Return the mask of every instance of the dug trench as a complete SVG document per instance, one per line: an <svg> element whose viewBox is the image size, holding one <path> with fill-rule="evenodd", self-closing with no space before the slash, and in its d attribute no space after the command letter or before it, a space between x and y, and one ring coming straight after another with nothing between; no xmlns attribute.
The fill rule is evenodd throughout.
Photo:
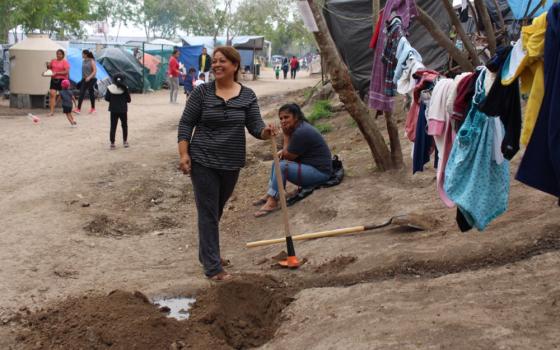
<svg viewBox="0 0 560 350"><path fill-rule="evenodd" d="M297 293L307 288L348 286L353 284L378 282L390 279L434 278L449 274L508 265L545 253L560 250L560 226L548 226L541 238L530 245L461 261L442 263L405 263L399 266L377 269L357 274L328 276L320 273L330 271L332 267L353 263L357 257L337 257L319 267L314 278L300 278L293 274L280 277L265 275L241 274L231 281L216 285L198 292L188 320L180 321L167 317L141 292L112 291L106 295L92 294L71 298L36 312L20 312L11 319L22 327L16 338L20 349L66 349L71 348L110 349L245 349L263 345L273 338L277 329L284 319L282 310L293 301Z"/></svg>

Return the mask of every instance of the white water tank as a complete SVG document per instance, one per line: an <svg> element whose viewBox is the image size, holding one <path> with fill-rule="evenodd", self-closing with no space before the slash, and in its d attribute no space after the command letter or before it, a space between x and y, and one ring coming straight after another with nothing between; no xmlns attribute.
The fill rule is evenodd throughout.
<svg viewBox="0 0 560 350"><path fill-rule="evenodd" d="M56 58L56 51L63 48L46 35L36 34L29 34L25 40L14 45L9 49L10 61L10 94L37 95L47 95L50 84L50 78L41 76L46 69L46 63Z"/></svg>

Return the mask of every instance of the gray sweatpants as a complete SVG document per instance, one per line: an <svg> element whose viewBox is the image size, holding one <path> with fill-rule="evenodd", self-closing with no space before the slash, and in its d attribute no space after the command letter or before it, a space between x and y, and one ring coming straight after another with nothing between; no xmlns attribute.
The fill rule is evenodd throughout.
<svg viewBox="0 0 560 350"><path fill-rule="evenodd" d="M179 87L179 79L178 77L174 78L175 77L169 77L170 97L170 102L177 102L177 99Z"/></svg>
<svg viewBox="0 0 560 350"><path fill-rule="evenodd" d="M192 161L191 179L193 186L198 215L199 247L199 259L204 268L205 275L210 277L222 272L219 237L219 222L222 215L225 204L233 192L239 175L239 170L221 170L209 168Z"/></svg>

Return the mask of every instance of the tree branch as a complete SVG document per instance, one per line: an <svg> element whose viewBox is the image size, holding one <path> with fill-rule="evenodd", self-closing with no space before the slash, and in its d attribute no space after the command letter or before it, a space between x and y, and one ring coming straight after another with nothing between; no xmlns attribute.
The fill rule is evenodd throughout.
<svg viewBox="0 0 560 350"><path fill-rule="evenodd" d="M496 51L496 38L494 28L486 6L482 0L474 0L475 5L480 13L483 25L484 25L484 30L486 34L489 49L492 57Z"/></svg>
<svg viewBox="0 0 560 350"><path fill-rule="evenodd" d="M443 32L435 21L421 8L417 5L418 13L417 18L420 22L428 31L434 39L443 48L448 51L451 56L461 67L465 71L473 71L474 67L465 54L462 53L454 44L448 36Z"/></svg>
<svg viewBox="0 0 560 350"><path fill-rule="evenodd" d="M475 66L479 66L481 64L476 50L470 39L467 35L464 29L462 24L457 16L453 7L449 0L440 0L442 1L450 19L455 27L457 32L464 44L466 49L470 56L472 62Z"/></svg>

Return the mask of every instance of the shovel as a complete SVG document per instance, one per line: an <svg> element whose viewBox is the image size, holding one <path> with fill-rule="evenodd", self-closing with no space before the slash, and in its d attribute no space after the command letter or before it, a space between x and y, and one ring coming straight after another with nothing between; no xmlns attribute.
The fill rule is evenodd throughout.
<svg viewBox="0 0 560 350"><path fill-rule="evenodd" d="M337 236L361 232L374 230L386 227L390 225L405 227L421 231L433 229L437 225L437 221L424 215L416 214L407 214L405 215L394 216L384 223L375 225L367 225L317 232L291 236L291 240L295 241ZM274 239L257 241L247 243L246 247L250 248L275 244L286 242L286 238L278 238Z"/></svg>

